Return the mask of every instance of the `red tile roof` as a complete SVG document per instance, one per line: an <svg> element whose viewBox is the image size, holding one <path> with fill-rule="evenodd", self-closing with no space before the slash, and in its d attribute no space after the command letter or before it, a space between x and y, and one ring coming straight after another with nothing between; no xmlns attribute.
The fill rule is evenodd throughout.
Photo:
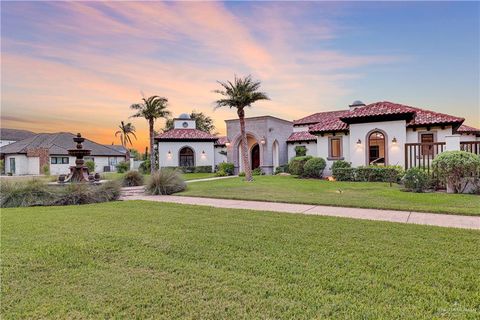
<svg viewBox="0 0 480 320"><path fill-rule="evenodd" d="M411 107L410 108L415 111L415 115L413 119L408 124L409 127L415 126L441 124L456 124L460 125L466 119L459 117L457 117L445 114L423 109Z"/></svg>
<svg viewBox="0 0 480 320"><path fill-rule="evenodd" d="M460 133L467 133L476 134L480 134L480 129L479 129L465 125L461 125L456 131Z"/></svg>
<svg viewBox="0 0 480 320"><path fill-rule="evenodd" d="M398 115L413 116L415 112L412 107L400 104L393 103L386 101L381 102L377 102L363 107L356 108L355 110L349 112L341 117L341 119L347 122L352 119L359 118L368 118L380 116L394 115Z"/></svg>
<svg viewBox="0 0 480 320"><path fill-rule="evenodd" d="M287 140L287 142L306 141L311 141L315 140L315 142L317 138L316 136L311 134L307 131L304 131L300 132L293 132Z"/></svg>
<svg viewBox="0 0 480 320"><path fill-rule="evenodd" d="M321 112L313 114L303 118L296 120L293 121L294 126L297 125L305 125L318 123L322 121L323 119L328 118L336 117L337 118L349 112L349 110L339 110L337 111Z"/></svg>
<svg viewBox="0 0 480 320"><path fill-rule="evenodd" d="M207 140L205 141L212 140L217 140L218 137L202 131L195 129L173 129L160 134L155 137L156 140Z"/></svg>
<svg viewBox="0 0 480 320"><path fill-rule="evenodd" d="M376 118L376 120L390 120L398 118L407 120L407 127L435 125L443 125L450 124L460 126L465 119L453 116L428 110L418 108L386 101L369 104L369 105L357 108L352 111L346 110L340 111L324 112L313 114L304 118L294 121L294 125L311 124L309 128L309 133L345 131L349 129L348 123L368 122Z"/></svg>
<svg viewBox="0 0 480 320"><path fill-rule="evenodd" d="M228 138L225 136L217 136L218 140L215 143L216 146L222 146L226 145L227 141L228 143Z"/></svg>

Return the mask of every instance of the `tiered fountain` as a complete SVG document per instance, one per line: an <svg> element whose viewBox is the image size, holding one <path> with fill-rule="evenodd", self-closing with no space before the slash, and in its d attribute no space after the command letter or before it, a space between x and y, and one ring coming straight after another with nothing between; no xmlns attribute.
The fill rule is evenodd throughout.
<svg viewBox="0 0 480 320"><path fill-rule="evenodd" d="M76 157L75 166L70 166L70 173L65 180L59 182L89 182L89 172L88 167L84 166L84 161L83 157L91 155L91 150L87 149L83 149L82 143L86 140L84 139L79 132L76 137L72 139L76 144L76 149L68 149L68 155Z"/></svg>

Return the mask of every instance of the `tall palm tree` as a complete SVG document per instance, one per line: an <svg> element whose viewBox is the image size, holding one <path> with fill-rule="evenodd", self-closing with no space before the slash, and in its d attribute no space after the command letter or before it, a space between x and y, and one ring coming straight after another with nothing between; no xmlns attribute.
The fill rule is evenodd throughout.
<svg viewBox="0 0 480 320"><path fill-rule="evenodd" d="M137 138L135 134L136 129L135 128L130 122L125 124L122 120L119 126L119 130L115 132L115 134L116 138L119 134L122 146L126 147L128 142L131 146L132 145L132 141L130 135L132 135L136 140Z"/></svg>
<svg viewBox="0 0 480 320"><path fill-rule="evenodd" d="M248 107L255 102L259 100L270 100L266 93L258 91L261 84L260 81L253 81L250 75L243 78L235 76L233 83L229 81L225 82L217 81L223 89L213 91L223 96L224 97L216 101L216 108L224 107L235 108L237 109L237 114L239 118L241 134L241 149L243 166L245 171L245 181L252 181L252 171L249 162L247 143L247 139L245 129L245 107Z"/></svg>
<svg viewBox="0 0 480 320"><path fill-rule="evenodd" d="M155 95L148 98L142 98L143 102L142 103L132 104L131 109L138 111L131 117L141 117L145 118L148 122L149 126L150 146L150 170L152 174L155 170L155 162L154 143L154 125L155 121L159 118L163 118L167 119L171 113L167 110L168 100L167 98L161 97Z"/></svg>

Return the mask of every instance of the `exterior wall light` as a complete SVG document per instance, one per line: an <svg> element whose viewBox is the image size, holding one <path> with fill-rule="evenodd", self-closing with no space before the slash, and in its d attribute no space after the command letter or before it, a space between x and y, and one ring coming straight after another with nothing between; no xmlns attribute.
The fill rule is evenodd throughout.
<svg viewBox="0 0 480 320"><path fill-rule="evenodd" d="M201 158L204 159L206 158L206 154L204 150L203 150L201 154Z"/></svg>
<svg viewBox="0 0 480 320"><path fill-rule="evenodd" d="M266 142L266 141L265 137L262 137L260 141L260 142L263 146Z"/></svg>
<svg viewBox="0 0 480 320"><path fill-rule="evenodd" d="M397 140L395 136L392 140L392 143L395 144L397 143Z"/></svg>
<svg viewBox="0 0 480 320"><path fill-rule="evenodd" d="M361 145L361 141L359 138L356 143L357 145Z"/></svg>
<svg viewBox="0 0 480 320"><path fill-rule="evenodd" d="M170 159L172 159L172 154L170 150L169 150L167 154L167 158Z"/></svg>

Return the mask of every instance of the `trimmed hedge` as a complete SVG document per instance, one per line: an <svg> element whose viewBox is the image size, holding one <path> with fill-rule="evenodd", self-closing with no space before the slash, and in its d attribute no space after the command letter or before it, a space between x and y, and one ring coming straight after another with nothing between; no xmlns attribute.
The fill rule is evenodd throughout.
<svg viewBox="0 0 480 320"><path fill-rule="evenodd" d="M227 175L233 175L234 173L234 164L232 163L224 162L217 164L217 172L222 171Z"/></svg>
<svg viewBox="0 0 480 320"><path fill-rule="evenodd" d="M407 191L411 191L419 193L424 192L428 187L430 183L430 179L428 174L425 170L416 167L412 167L407 170L402 180Z"/></svg>
<svg viewBox="0 0 480 320"><path fill-rule="evenodd" d="M187 166L183 167L177 166L179 167L172 166L168 166L170 167L161 167L163 168L173 170L177 170L182 172L183 173L209 173L213 172L212 167L213 166Z"/></svg>
<svg viewBox="0 0 480 320"><path fill-rule="evenodd" d="M402 167L398 166L362 166L355 168L336 168L333 172L333 177L338 181L345 181L368 182L399 182L404 175L404 171Z"/></svg>
<svg viewBox="0 0 480 320"><path fill-rule="evenodd" d="M447 184L452 187L454 193L463 193L469 184L469 180L476 180L480 178L480 156L476 155L476 154L464 151L446 151L437 156L432 162L432 166L434 169L434 175Z"/></svg>
<svg viewBox="0 0 480 320"><path fill-rule="evenodd" d="M314 157L306 162L304 166L304 171L302 176L312 178L321 178L323 174L323 172L326 166L326 161L322 158L318 157Z"/></svg>
<svg viewBox="0 0 480 320"><path fill-rule="evenodd" d="M288 165L288 172L294 175L302 176L304 171L304 166L307 161L313 158L312 156L303 156L299 157L295 157L291 159Z"/></svg>
<svg viewBox="0 0 480 320"><path fill-rule="evenodd" d="M276 167L275 171L275 175L279 174L280 173L286 173L290 172L288 170L288 164L284 164L286 165L283 165Z"/></svg>

